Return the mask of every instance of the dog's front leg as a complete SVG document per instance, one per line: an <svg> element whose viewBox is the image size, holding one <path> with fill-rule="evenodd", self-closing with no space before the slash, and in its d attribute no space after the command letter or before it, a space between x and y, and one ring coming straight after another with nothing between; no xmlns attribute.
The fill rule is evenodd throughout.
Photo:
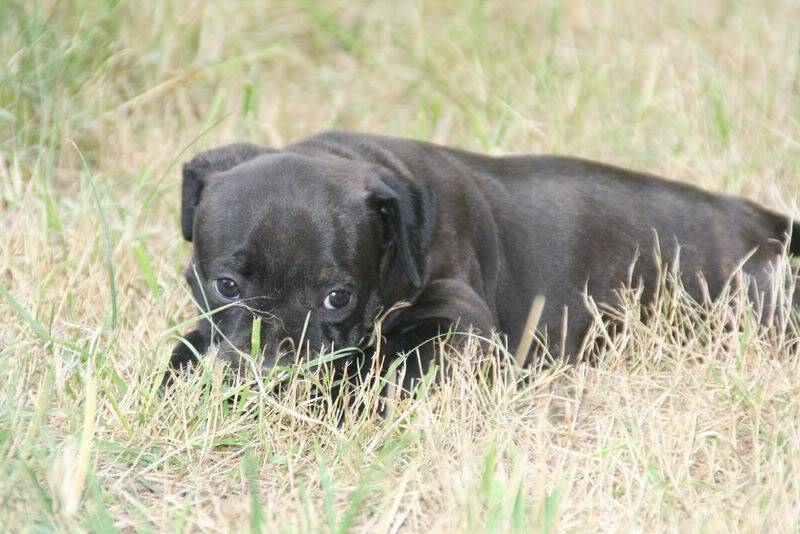
<svg viewBox="0 0 800 534"><path fill-rule="evenodd" d="M402 394L409 394L420 384L435 365L443 363L440 352L442 340L452 332L452 325L440 321L417 323L409 328L393 334L387 333L385 340L380 348L380 352L384 357L384 369L396 368L396 372L391 376L384 376L390 389L399 389ZM394 365L398 359L403 359L399 365ZM439 375L439 371L436 371L435 380Z"/></svg>
<svg viewBox="0 0 800 534"><path fill-rule="evenodd" d="M210 339L208 335L201 330L196 330L191 332L176 344L171 355L168 369L163 377L161 386L162 390L170 385L176 373L190 369L194 367L198 360L197 355L202 355L209 349L210 343Z"/></svg>

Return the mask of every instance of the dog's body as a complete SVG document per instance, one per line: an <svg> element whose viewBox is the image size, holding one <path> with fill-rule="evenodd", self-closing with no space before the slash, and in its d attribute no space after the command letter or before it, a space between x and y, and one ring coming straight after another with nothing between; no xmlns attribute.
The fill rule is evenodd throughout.
<svg viewBox="0 0 800 534"><path fill-rule="evenodd" d="M261 347L267 347L265 365L273 363L281 339L302 337L314 346L356 346L368 336L379 313L402 301L411 304L388 315L382 325L384 353L389 356L412 349L456 324L486 333L494 329L507 335L511 350L518 344L534 295L545 295L546 304L540 325L549 333L551 354L574 357L580 350L590 318L584 303L584 290L598 302L614 302L614 292L630 279L632 261L639 255L631 280L641 282L647 293L657 285L656 238L665 262L674 258L679 247L684 286L697 298L702 298L701 272L713 298L741 262L760 288L768 288L770 267L783 252L790 232L789 252L800 253L800 225L744 199L708 193L690 186L589 161L551 156L489 157L417 141L332 131L277 150L248 145L232 145L200 154L184 167L183 235L195 243L193 266L186 272L197 299L208 310L237 300L251 307L235 306L213 315L214 327L206 321L187 338L201 354L216 340L233 362L236 349L248 354L253 314L263 316ZM193 352L180 343L172 356L175 367L193 358ZM565 307L569 321L564 344L560 345Z"/></svg>

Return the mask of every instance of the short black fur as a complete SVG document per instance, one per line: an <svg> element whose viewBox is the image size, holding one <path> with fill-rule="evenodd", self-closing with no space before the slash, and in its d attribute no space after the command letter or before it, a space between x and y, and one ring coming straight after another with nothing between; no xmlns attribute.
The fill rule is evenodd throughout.
<svg viewBox="0 0 800 534"><path fill-rule="evenodd" d="M220 344L220 354L236 365L239 353L249 353L253 317L262 317L263 368L274 366L285 338L300 338L317 347L343 343L364 345L381 316L385 355L391 358L415 348L421 341L456 325L462 331L471 327L487 336L493 329L505 335L513 352L520 339L533 297L544 294L546 303L539 327L551 338L550 353L575 360L592 319L584 304L584 289L596 301L614 305L618 289L629 279L631 262L638 256L633 281L643 285L646 306L658 283L658 263L653 253L658 242L663 259L670 262L680 250L682 281L689 294L701 299L706 287L715 297L743 258L748 257L742 269L762 288L768 288L771 268L786 248L800 256L800 223L741 198L706 192L692 186L591 161L553 156L490 157L423 142L348 132L327 132L277 150L250 144L236 144L203 152L184 166L181 223L184 237L195 245L187 277L198 302L205 311L228 304L213 293L213 280L222 276L236 280L243 300L206 320L186 338L202 355L214 342ZM353 300L342 310L325 309L325 295L334 290L351 292ZM170 363L175 369L192 364L195 353L179 342ZM565 311L569 322L563 346L560 342Z"/></svg>

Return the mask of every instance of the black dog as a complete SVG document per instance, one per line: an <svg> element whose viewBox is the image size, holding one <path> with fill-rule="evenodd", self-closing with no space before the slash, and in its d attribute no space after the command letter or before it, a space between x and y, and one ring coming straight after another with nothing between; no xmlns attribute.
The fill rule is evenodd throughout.
<svg viewBox="0 0 800 534"><path fill-rule="evenodd" d="M650 254L659 238L662 258L674 258L679 246L684 285L696 298L702 296L701 272L712 297L718 293L741 260L759 288L767 288L770 265L783 253L789 233L788 251L800 254L800 225L744 199L708 193L688 185L585 160L548 156L489 157L417 141L330 131L279 150L239 143L201 153L183 167L182 229L185 239L194 242L194 256L186 274L198 302L208 311L233 303L186 337L200 355L217 342L222 357L237 365L240 352L249 353L253 318L262 317L261 346L265 348L264 369L272 367L286 340L303 338L314 347L345 347L362 345L372 331L377 316L401 301L411 304L388 314L382 324L383 352L389 357L415 348L456 324L486 333L494 329L507 335L510 349L518 345L534 295L543 294L547 301L540 324L559 342L566 307L569 327L564 346L550 344L551 354L577 355L591 319L583 301L584 290L598 302L612 302L616 291L627 279L637 251L642 254L632 275L650 289L657 283L656 261ZM181 342L174 351L170 365L178 368L194 359L194 352Z"/></svg>

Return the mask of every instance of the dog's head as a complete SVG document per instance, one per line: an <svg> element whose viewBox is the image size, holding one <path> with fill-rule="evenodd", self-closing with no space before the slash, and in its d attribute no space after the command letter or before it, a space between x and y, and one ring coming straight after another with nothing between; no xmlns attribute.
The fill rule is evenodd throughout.
<svg viewBox="0 0 800 534"><path fill-rule="evenodd" d="M238 366L241 354L250 354L253 319L260 317L264 368L270 368L281 354L294 354L301 339L314 350L359 346L371 333L377 314L400 301L414 298L426 280L426 252L432 233L433 201L428 189L381 166L332 156L314 157L246 144L238 144L202 152L183 167L182 222L184 239L193 242L193 257L186 274L198 303L207 311L219 310L202 326L219 345L221 357Z"/></svg>

